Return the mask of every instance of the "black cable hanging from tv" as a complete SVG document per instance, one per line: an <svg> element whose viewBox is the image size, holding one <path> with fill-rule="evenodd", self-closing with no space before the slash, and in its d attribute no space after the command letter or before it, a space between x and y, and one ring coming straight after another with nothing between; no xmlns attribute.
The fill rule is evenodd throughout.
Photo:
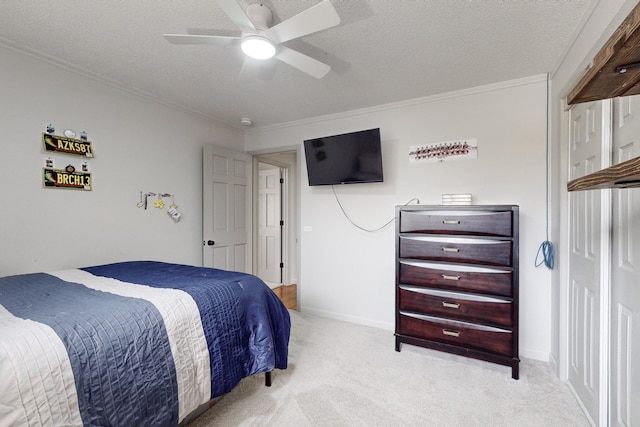
<svg viewBox="0 0 640 427"><path fill-rule="evenodd" d="M361 230L367 232L371 233L380 231L387 227L395 221L395 217L391 219L378 228L372 229L368 229L361 226L355 223L350 217L347 213L339 199L335 190L335 186L331 185L332 190L338 204L342 212L347 219L352 225ZM419 198L413 198L403 205L408 205L414 201L419 205Z"/></svg>

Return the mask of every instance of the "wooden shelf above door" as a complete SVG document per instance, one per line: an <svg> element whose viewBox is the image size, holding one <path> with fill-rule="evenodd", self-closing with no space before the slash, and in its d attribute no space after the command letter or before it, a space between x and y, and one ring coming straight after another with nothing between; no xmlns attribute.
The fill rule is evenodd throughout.
<svg viewBox="0 0 640 427"><path fill-rule="evenodd" d="M640 156L630 160L599 171L571 181L567 185L567 191L573 191L612 188L629 188L640 187Z"/></svg>
<svg viewBox="0 0 640 427"><path fill-rule="evenodd" d="M569 105L640 94L640 1L594 58L592 65L569 94L567 101ZM629 188L640 187L640 157L630 160L571 181L567 185L568 191L613 188Z"/></svg>
<svg viewBox="0 0 640 427"><path fill-rule="evenodd" d="M570 93L567 101L569 105L618 97L640 94L640 2L622 23L595 57L592 65Z"/></svg>

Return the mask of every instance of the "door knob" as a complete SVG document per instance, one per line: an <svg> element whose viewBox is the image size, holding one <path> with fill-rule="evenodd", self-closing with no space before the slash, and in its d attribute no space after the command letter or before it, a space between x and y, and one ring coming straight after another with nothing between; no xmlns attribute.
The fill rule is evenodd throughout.
<svg viewBox="0 0 640 427"><path fill-rule="evenodd" d="M208 240L207 243L208 246L212 246L216 243L212 240Z"/></svg>

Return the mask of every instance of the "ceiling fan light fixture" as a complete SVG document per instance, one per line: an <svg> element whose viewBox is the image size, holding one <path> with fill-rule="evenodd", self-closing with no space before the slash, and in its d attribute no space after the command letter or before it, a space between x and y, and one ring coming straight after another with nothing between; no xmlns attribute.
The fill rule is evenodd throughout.
<svg viewBox="0 0 640 427"><path fill-rule="evenodd" d="M265 37L259 36L248 36L243 39L241 46L242 51L248 56L255 59L263 60L268 59L274 56L276 52L274 44Z"/></svg>

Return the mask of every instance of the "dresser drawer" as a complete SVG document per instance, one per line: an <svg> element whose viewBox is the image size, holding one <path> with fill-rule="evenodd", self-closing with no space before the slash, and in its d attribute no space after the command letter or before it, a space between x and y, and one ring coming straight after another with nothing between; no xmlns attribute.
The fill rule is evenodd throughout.
<svg viewBox="0 0 640 427"><path fill-rule="evenodd" d="M513 335L510 330L455 321L450 321L435 317L400 311L398 315L398 333L404 335L413 337L492 353L507 356L512 356L513 350Z"/></svg>
<svg viewBox="0 0 640 427"><path fill-rule="evenodd" d="M510 328L512 324L512 302L506 299L428 289L414 286L400 285L398 296L398 309L457 320Z"/></svg>
<svg viewBox="0 0 640 427"><path fill-rule="evenodd" d="M510 237L513 232L513 220L511 211L459 211L453 210L449 211L426 210L422 211L401 211L400 233L427 233L485 235Z"/></svg>
<svg viewBox="0 0 640 427"><path fill-rule="evenodd" d="M413 236L400 236L399 241L399 258L428 259L434 261L465 262L479 264L510 266L512 261L512 244L510 240L499 240L464 238Z"/></svg>
<svg viewBox="0 0 640 427"><path fill-rule="evenodd" d="M513 275L512 271L495 268L441 264L422 261L399 260L398 271L399 284L422 286L458 291L474 292L493 295L512 296L512 286Z"/></svg>

